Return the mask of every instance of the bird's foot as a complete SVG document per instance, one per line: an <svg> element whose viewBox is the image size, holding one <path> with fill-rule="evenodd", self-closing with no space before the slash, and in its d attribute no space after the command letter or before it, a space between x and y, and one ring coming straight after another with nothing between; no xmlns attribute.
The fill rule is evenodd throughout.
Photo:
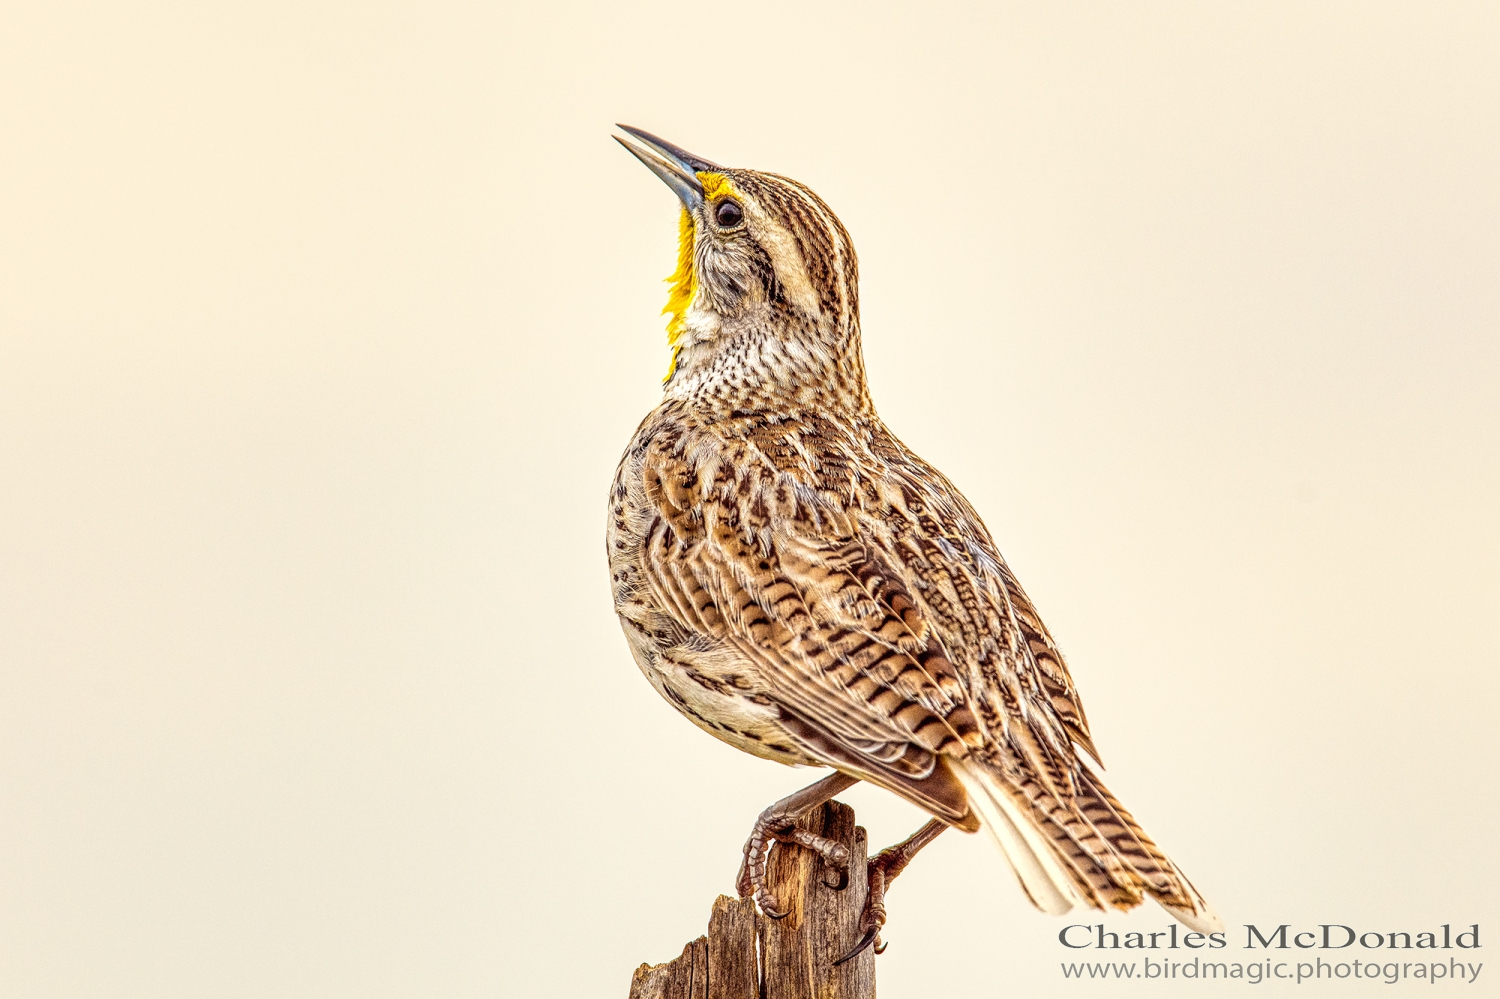
<svg viewBox="0 0 1500 999"><path fill-rule="evenodd" d="M933 819L905 841L884 850L868 860L867 895L859 923L860 939L848 953L834 962L835 966L848 962L872 946L876 954L883 953L887 945L880 940L880 932L887 918L884 900L890 884L906 867L921 849L948 827L944 822Z"/></svg>
<svg viewBox="0 0 1500 999"><path fill-rule="evenodd" d="M759 816L743 849L743 859L737 879L739 897L753 897L762 912L771 919L781 919L787 914L779 909L779 902L766 884L767 861L772 842L796 844L819 854L837 873L837 881L824 883L840 891L848 884L849 850L842 844L795 827L795 820L812 807L819 805L858 781L841 773L836 773L768 807Z"/></svg>
<svg viewBox="0 0 1500 999"><path fill-rule="evenodd" d="M793 827L784 826L779 828L765 822L765 815L757 822L747 843L736 887L741 897L753 896L762 913L773 919L783 918L787 913L780 910L778 900L765 884L767 856L772 842L795 844L816 852L836 873L836 880L824 882L830 887L840 891L848 884L849 849L839 843Z"/></svg>

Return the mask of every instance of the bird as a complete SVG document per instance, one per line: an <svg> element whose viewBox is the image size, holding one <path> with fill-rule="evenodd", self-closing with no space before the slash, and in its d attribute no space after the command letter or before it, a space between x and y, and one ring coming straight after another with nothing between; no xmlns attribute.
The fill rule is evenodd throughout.
<svg viewBox="0 0 1500 999"><path fill-rule="evenodd" d="M678 255L665 309L670 359L661 402L641 422L619 463L609 494L606 542L614 607L635 662L658 693L699 728L742 751L787 765L831 768L833 773L761 812L742 851L737 888L772 919L784 915L766 881L766 858L773 842L798 844L847 872L848 849L794 827L797 817L861 780L895 793L932 816L913 836L871 858L858 939L840 963L881 942L886 888L921 849L949 827L989 834L1009 863L1025 896L1043 913L1130 908L1150 897L1190 929L1210 934L1224 927L1202 896L1102 783L1100 757L1064 657L976 511L948 478L905 446L882 422L871 399L862 355L857 256L848 232L829 206L806 185L774 173L719 166L638 128L621 125L616 140L673 190L680 201Z"/></svg>

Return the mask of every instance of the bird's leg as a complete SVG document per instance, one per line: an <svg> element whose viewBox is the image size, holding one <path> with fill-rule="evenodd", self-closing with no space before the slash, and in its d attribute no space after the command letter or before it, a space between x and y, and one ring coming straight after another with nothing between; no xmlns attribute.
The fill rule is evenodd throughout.
<svg viewBox="0 0 1500 999"><path fill-rule="evenodd" d="M884 850L869 860L867 897L860 921L861 938L850 952L835 962L835 966L849 961L873 944L877 954L882 953L886 946L879 939L880 930L886 920L884 897L890 884L905 868L920 850L949 827L939 819L932 819L908 839Z"/></svg>
<svg viewBox="0 0 1500 999"><path fill-rule="evenodd" d="M765 885L767 859L772 842L795 843L816 852L827 862L840 870L839 889L846 885L849 850L841 844L793 827L797 818L808 810L829 800L835 795L858 782L858 778L837 772L778 801L764 810L756 821L743 850L743 859L737 880L737 888L741 898L752 896L764 914L777 920L787 914L778 910L777 900Z"/></svg>

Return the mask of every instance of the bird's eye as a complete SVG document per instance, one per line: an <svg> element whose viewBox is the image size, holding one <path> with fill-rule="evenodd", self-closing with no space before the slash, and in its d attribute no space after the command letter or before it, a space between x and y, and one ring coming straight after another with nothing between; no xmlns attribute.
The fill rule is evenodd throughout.
<svg viewBox="0 0 1500 999"><path fill-rule="evenodd" d="M729 228L737 225L743 220L743 211L737 203L731 200L726 200L719 203L715 209L715 218L719 226Z"/></svg>

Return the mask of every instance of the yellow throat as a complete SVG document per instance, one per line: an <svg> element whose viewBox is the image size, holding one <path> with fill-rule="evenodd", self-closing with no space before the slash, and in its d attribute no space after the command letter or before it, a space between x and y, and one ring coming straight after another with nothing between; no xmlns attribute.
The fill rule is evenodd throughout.
<svg viewBox="0 0 1500 999"><path fill-rule="evenodd" d="M666 280L669 284L669 294L667 303L662 312L670 317L667 324L668 343L672 350L669 369L663 381L669 381L675 372L683 345L682 340L686 331L686 318L694 298L697 286L694 262L695 236L695 222L691 213L685 207L680 211L678 257L676 269ZM704 188L705 197L710 200L733 193L733 186L724 175L712 172L698 172L697 176Z"/></svg>

